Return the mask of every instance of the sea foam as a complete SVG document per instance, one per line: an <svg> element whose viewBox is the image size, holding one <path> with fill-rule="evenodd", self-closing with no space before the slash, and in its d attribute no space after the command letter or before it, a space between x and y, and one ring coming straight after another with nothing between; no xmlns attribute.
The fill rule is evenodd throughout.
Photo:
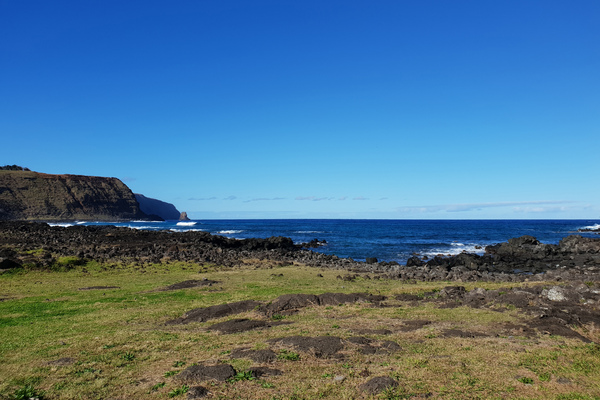
<svg viewBox="0 0 600 400"><path fill-rule="evenodd" d="M177 222L176 225L179 226L193 226L197 224L197 222Z"/></svg>
<svg viewBox="0 0 600 400"><path fill-rule="evenodd" d="M241 233L244 231L242 230L220 230L222 231L218 231L217 234L234 234Z"/></svg>
<svg viewBox="0 0 600 400"><path fill-rule="evenodd" d="M579 228L579 230L599 230L600 228L600 224L594 224L596 225L586 226Z"/></svg>
<svg viewBox="0 0 600 400"><path fill-rule="evenodd" d="M485 246L474 244L451 243L449 247L441 247L435 248L421 254L432 257L439 255L448 255L452 256L460 254L464 252L469 253L476 254L480 255L485 253Z"/></svg>

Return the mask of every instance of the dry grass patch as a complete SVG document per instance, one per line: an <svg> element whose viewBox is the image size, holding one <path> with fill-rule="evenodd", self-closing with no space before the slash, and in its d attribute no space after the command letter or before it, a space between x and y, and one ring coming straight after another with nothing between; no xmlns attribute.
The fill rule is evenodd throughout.
<svg viewBox="0 0 600 400"><path fill-rule="evenodd" d="M185 397L177 374L194 364L230 364L242 375L232 382L203 382L212 398L277 399L435 398L448 399L475 398L594 398L600 391L600 348L574 339L541 335L525 337L501 330L506 326L519 324L524 316L517 310L497 311L464 307L441 308L434 302L393 300L396 294L407 293L419 295L445 287L447 283L419 283L415 284L359 278L352 282L335 279L341 271L327 271L300 266L283 267L253 260L240 268L232 269L182 264L148 265L142 268L123 266L109 269L102 265L85 265L66 272L36 272L0 277L3 296L12 298L0 302L0 376L0 393L6 396L29 384L45 391L47 399L116 399ZM290 315L275 315L270 319L257 310L185 325L166 325L170 321L195 308L251 299L266 303L288 293L322 294L326 292L367 292L388 296L382 307L368 303L305 307ZM313 353L271 340L290 336L311 337L341 337L344 348L330 357L319 357ZM243 372L258 364L247 358L231 358L231 352L240 348L259 350L271 349L281 357L262 366L280 370L283 374L247 379ZM283 322L287 324L228 334L208 330L212 325L234 318ZM376 395L365 394L358 387L375 376L391 376L399 382L398 387ZM166 292L151 292L156 289L187 280L204 278L217 281L216 285ZM466 286L496 289L507 284L472 283ZM118 288L79 291L78 288L113 285ZM577 328L581 334L598 339L597 331ZM460 332L478 332L482 337L461 337ZM395 342L400 348L386 348L385 342ZM299 360L285 355L298 354Z"/></svg>

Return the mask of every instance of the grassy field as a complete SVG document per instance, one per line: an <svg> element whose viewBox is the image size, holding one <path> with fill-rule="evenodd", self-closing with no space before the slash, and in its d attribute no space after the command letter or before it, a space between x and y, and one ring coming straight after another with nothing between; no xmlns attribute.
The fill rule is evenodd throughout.
<svg viewBox="0 0 600 400"><path fill-rule="evenodd" d="M387 301L389 307L377 308L368 303L308 307L291 316L279 317L289 324L227 335L206 330L213 323L241 317L264 319L257 311L190 325L165 325L167 321L195 308L248 299L268 302L286 293L365 292L390 296L402 293L418 294L442 288L450 283L403 284L397 281L358 279L352 282L335 279L340 271L325 271L301 266L273 267L256 262L235 270L184 264L155 265L144 268L104 266L93 263L62 272L33 271L0 275L0 398L28 398L40 393L44 399L133 399L186 398L186 386L177 380L177 374L194 363L230 363L240 374L231 382L205 382L210 398L231 399L344 399L366 398L387 399L422 398L460 399L600 399L600 346L557 336L528 337L495 335L477 338L445 337L440 332L453 328L465 331L496 332L498 327L528 318L516 309L441 308L430 302ZM281 350L266 340L292 335L353 337L357 329L390 329L390 335L365 334L371 339L395 341L402 349L388 354L363 354L348 346L342 351L343 359L324 359L300 352L298 360L281 358L268 367L282 370L282 375L251 380L244 372L254 363L247 359L230 359L229 352L240 347ZM364 393L358 387L374 376L390 376L398 381L399 387L372 395ZM203 278L220 281L214 286L173 291L152 291L185 280ZM411 320L427 320L432 322L414 330L401 329ZM479 287L494 289L507 284L465 283L467 290ZM589 330L583 333L596 342L600 342L600 333ZM79 290L93 286L118 287L110 289Z"/></svg>

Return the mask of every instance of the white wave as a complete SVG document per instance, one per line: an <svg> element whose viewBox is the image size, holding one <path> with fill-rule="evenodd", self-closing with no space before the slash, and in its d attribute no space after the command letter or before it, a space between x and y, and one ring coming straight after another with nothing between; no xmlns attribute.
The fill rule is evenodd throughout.
<svg viewBox="0 0 600 400"><path fill-rule="evenodd" d="M74 224L72 223L48 223L49 226L53 226L66 227L74 226Z"/></svg>
<svg viewBox="0 0 600 400"><path fill-rule="evenodd" d="M175 232L181 233L184 232L199 232L206 231L203 229L194 229L176 228L171 228L170 231Z"/></svg>
<svg viewBox="0 0 600 400"><path fill-rule="evenodd" d="M179 226L193 226L197 224L197 222L177 222L176 225Z"/></svg>
<svg viewBox="0 0 600 400"><path fill-rule="evenodd" d="M422 254L427 256L432 257L439 255L448 256L454 256L460 254L464 252L469 253L480 254L484 254L485 250L485 246L474 244L451 243L450 247L436 248L432 249L427 252L423 252Z"/></svg>
<svg viewBox="0 0 600 400"><path fill-rule="evenodd" d="M87 223L84 221L77 221L76 223L77 225L81 225Z"/></svg>
<svg viewBox="0 0 600 400"><path fill-rule="evenodd" d="M600 224L594 224L596 225L586 226L579 228L579 230L599 230L600 228Z"/></svg>
<svg viewBox="0 0 600 400"><path fill-rule="evenodd" d="M301 234L318 233L326 233L323 231L296 231L295 233Z"/></svg>
<svg viewBox="0 0 600 400"><path fill-rule="evenodd" d="M153 229L155 227L149 226L132 225L128 225L127 227L132 229L143 230Z"/></svg>
<svg viewBox="0 0 600 400"><path fill-rule="evenodd" d="M241 233L244 231L242 230L223 230L216 233L219 234L234 234Z"/></svg>

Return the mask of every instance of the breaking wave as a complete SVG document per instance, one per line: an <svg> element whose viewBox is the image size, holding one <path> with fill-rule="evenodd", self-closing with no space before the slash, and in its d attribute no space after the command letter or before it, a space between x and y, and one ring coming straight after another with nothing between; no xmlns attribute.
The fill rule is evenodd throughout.
<svg viewBox="0 0 600 400"><path fill-rule="evenodd" d="M241 233L244 231L242 230L220 230L222 231L218 231L217 234L234 234Z"/></svg>
<svg viewBox="0 0 600 400"><path fill-rule="evenodd" d="M177 222L176 225L179 226L193 226L197 224L197 222Z"/></svg>
<svg viewBox="0 0 600 400"><path fill-rule="evenodd" d="M594 224L596 225L585 226L578 229L580 230L600 230L600 224Z"/></svg>
<svg viewBox="0 0 600 400"><path fill-rule="evenodd" d="M434 248L422 253L424 255L431 256L429 257L440 255L448 256L448 255L452 256L460 254L464 252L469 253L478 254L480 255L485 253L485 246L474 244L450 243L450 245L448 246Z"/></svg>

